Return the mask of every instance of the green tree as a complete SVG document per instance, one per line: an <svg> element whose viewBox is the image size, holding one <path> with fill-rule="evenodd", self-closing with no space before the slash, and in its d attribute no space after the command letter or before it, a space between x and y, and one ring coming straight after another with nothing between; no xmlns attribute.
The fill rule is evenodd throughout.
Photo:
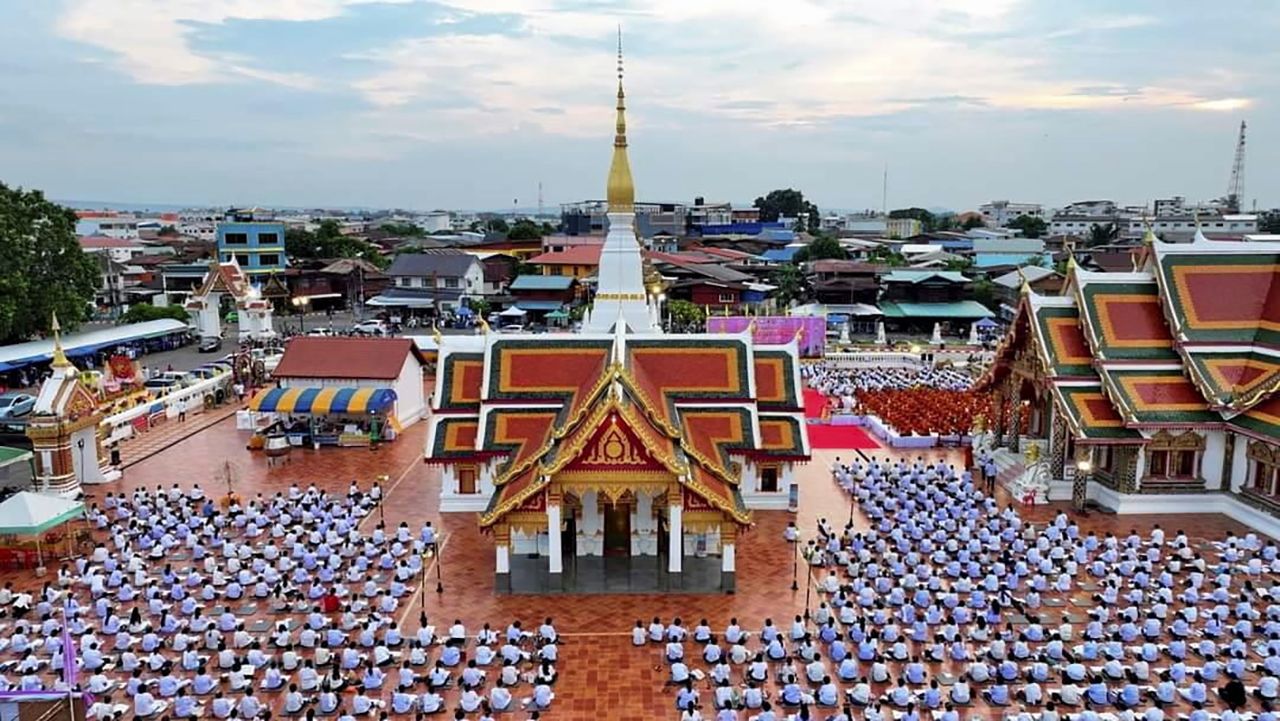
<svg viewBox="0 0 1280 721"><path fill-rule="evenodd" d="M988 278L984 277L974 281L972 288L972 298L989 309L995 307L995 296L994 283Z"/></svg>
<svg viewBox="0 0 1280 721"><path fill-rule="evenodd" d="M981 217L977 215L969 215L962 224L962 229L967 230L984 227L985 223Z"/></svg>
<svg viewBox="0 0 1280 721"><path fill-rule="evenodd" d="M424 237L426 234L422 228L412 223L402 222L386 222L379 226L380 229L394 236L405 237Z"/></svg>
<svg viewBox="0 0 1280 721"><path fill-rule="evenodd" d="M1108 244L1115 241L1119 236L1119 229L1116 223L1099 224L1095 223L1090 226L1088 235L1085 240L1086 247L1089 247Z"/></svg>
<svg viewBox="0 0 1280 721"><path fill-rule="evenodd" d="M805 247L798 250L793 257L793 262L799 263L823 259L848 259L848 253L833 236L822 234L816 237Z"/></svg>
<svg viewBox="0 0 1280 721"><path fill-rule="evenodd" d="M0 340L4 343L18 342L48 331L52 315L56 313L64 329L74 328L90 314L92 298L101 278L98 263L81 249L75 233L76 216L74 211L46 200L41 191L17 189L0 182Z"/></svg>
<svg viewBox="0 0 1280 721"><path fill-rule="evenodd" d="M698 329L704 325L706 317L705 308L689 301L681 300L669 300L665 306L675 327L686 329Z"/></svg>
<svg viewBox="0 0 1280 721"><path fill-rule="evenodd" d="M791 188L770 191L766 196L756 198L753 204L760 212L760 220L766 222L775 222L781 217L789 217L796 218L805 217L807 225L804 229L810 232L816 232L819 226L820 216L818 207L813 203L806 201L802 192Z"/></svg>
<svg viewBox="0 0 1280 721"><path fill-rule="evenodd" d="M807 298L808 292L805 276L797 265L785 265L778 268L771 276L771 283L777 287L774 296L782 307L789 307L793 302L802 301Z"/></svg>
<svg viewBox="0 0 1280 721"><path fill-rule="evenodd" d="M972 259L966 258L961 258L957 259L947 260L944 265L944 270L948 271L963 272L972 268L973 264Z"/></svg>
<svg viewBox="0 0 1280 721"><path fill-rule="evenodd" d="M122 325L170 318L185 322L189 321L189 314L181 305L171 305L162 307L153 305L149 303L142 303L130 307L121 317L119 321Z"/></svg>
<svg viewBox="0 0 1280 721"><path fill-rule="evenodd" d="M893 251L890 246L885 245L876 248L867 255L870 262L886 265L892 267L901 267L907 265L907 260L903 254Z"/></svg>
<svg viewBox="0 0 1280 721"><path fill-rule="evenodd" d="M528 219L520 219L511 225L507 233L507 238L511 240L525 240L540 239L547 234L547 224L540 224Z"/></svg>
<svg viewBox="0 0 1280 721"><path fill-rule="evenodd" d="M1039 238L1044 235L1048 228L1046 221L1042 218L1023 214L1006 224L1008 228L1022 231L1022 236L1031 239Z"/></svg>
<svg viewBox="0 0 1280 721"><path fill-rule="evenodd" d="M889 219L914 219L920 221L923 232L931 232L937 229L937 218L929 211L923 208L915 207L909 208L890 210Z"/></svg>
<svg viewBox="0 0 1280 721"><path fill-rule="evenodd" d="M331 220L323 220L314 232L301 228L287 228L285 238L286 253L293 259L314 259L361 258L380 268L385 268L389 261L379 252L377 248L362 238L342 234L338 222Z"/></svg>

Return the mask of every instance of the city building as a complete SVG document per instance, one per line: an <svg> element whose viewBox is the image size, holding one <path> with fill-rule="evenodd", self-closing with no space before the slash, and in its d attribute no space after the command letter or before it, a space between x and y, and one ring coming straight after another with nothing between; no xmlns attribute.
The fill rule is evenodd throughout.
<svg viewBox="0 0 1280 721"><path fill-rule="evenodd" d="M972 299L972 281L961 273L950 271L893 269L880 277L881 293L879 305L889 330L906 330L922 333L931 333L935 325L942 325L944 333L955 335L967 335L971 322L996 315L983 305Z"/></svg>
<svg viewBox="0 0 1280 721"><path fill-rule="evenodd" d="M415 223L424 231L430 233L449 231L453 229L451 217L449 211L439 210L435 210L417 216Z"/></svg>
<svg viewBox="0 0 1280 721"><path fill-rule="evenodd" d="M476 255L454 249L425 253L404 253L397 255L390 266L383 272L389 278L389 288L366 302L370 306L418 310L431 309L435 314L459 308L465 298L478 298L484 294L484 266Z"/></svg>
<svg viewBox="0 0 1280 721"><path fill-rule="evenodd" d="M1006 200L997 200L979 206L979 211L986 226L993 228L1007 227L1009 223L1021 216L1029 216L1035 218L1044 218L1043 208L1040 204L1032 203L1017 203Z"/></svg>
<svg viewBox="0 0 1280 721"><path fill-rule="evenodd" d="M1225 214L1221 215L1179 214L1165 214L1152 217L1148 216L1130 218L1127 222L1127 234L1131 237L1140 237L1149 224L1157 236L1168 242L1189 241L1200 228L1209 237L1224 236L1240 236L1258 232L1258 216L1254 214Z"/></svg>
<svg viewBox="0 0 1280 721"><path fill-rule="evenodd" d="M1188 509L1223 513L1271 535L1280 530L1280 363L1276 356L1280 279L1280 243L1215 241L1198 231L1188 243L1163 243L1152 230L1145 235L1131 272L1100 273L1070 266L1062 296L1041 295L1029 289L1023 293L1010 335L1004 340L980 386L994 394L991 428L998 443L1016 451L1036 443L1047 457L1051 500L1095 501L1121 513L1177 512Z"/></svg>
<svg viewBox="0 0 1280 721"><path fill-rule="evenodd" d="M576 278L584 278L593 274L599 265L604 244L598 243L565 245L563 250L543 253L528 259L528 264L537 267L543 275L561 275Z"/></svg>
<svg viewBox="0 0 1280 721"><path fill-rule="evenodd" d="M260 219L260 211L231 209L217 225L216 240L219 262L226 263L236 262L249 277L284 271L289 266L285 248L285 224L274 220Z"/></svg>
<svg viewBox="0 0 1280 721"><path fill-rule="evenodd" d="M440 360L425 460L442 466L441 511L479 513L479 528L493 537L495 588L500 592L620 590L730 592L736 587L736 540L752 524L752 508L786 508L795 477L794 464L809 459L796 340L775 347L755 343L750 334L664 335L660 330L662 293L648 284L635 225L636 213L627 147L623 90L619 81L615 140L607 188L607 236L600 253L597 294L579 333L449 335L438 338Z"/></svg>

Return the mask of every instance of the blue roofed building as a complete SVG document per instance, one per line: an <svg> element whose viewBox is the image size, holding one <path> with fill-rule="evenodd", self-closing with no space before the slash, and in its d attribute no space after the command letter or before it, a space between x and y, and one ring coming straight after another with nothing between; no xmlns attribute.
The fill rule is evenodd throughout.
<svg viewBox="0 0 1280 721"><path fill-rule="evenodd" d="M219 261L225 263L236 262L249 277L284 271L288 266L285 248L285 227L283 222L258 218L258 211L230 209L216 228L216 239Z"/></svg>

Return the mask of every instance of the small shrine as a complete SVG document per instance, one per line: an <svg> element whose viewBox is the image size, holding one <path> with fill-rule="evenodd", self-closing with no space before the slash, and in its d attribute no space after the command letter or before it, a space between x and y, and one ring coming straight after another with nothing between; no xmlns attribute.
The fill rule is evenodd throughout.
<svg viewBox="0 0 1280 721"><path fill-rule="evenodd" d="M27 434L33 445L36 490L44 493L72 497L79 495L82 485L108 482L120 478L120 471L109 466L103 446L101 423L103 416L98 397L81 381L80 372L66 357L60 342L60 327L55 315L52 325L55 345L50 377L41 386L27 428Z"/></svg>

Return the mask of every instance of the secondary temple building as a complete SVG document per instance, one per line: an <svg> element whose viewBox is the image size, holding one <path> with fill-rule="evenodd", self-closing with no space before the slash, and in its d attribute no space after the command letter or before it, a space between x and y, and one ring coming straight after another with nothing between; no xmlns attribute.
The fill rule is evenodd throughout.
<svg viewBox="0 0 1280 721"><path fill-rule="evenodd" d="M665 590L734 590L735 541L752 526L752 509L785 509L795 481L794 464L809 459L799 374L797 341L771 347L754 343L750 334L666 335L659 328L661 289L643 263L634 224L634 193L626 151L624 96L619 72L616 137L607 187L609 228L601 256L595 302L579 334L439 336L438 369L426 457L443 468L441 511L478 513L478 523L495 541L495 583L499 592Z"/></svg>
<svg viewBox="0 0 1280 721"><path fill-rule="evenodd" d="M1070 267L1062 296L1041 296L1024 287L1014 322L982 384L994 394L993 430L998 442L1016 451L1033 441L1045 444L1051 480L1071 478L1081 460L1089 474L1075 488L1107 506L1123 512L1220 511L1274 534L1280 527L1280 294L1280 242L1214 242L1198 232L1191 243L1164 243L1149 233L1135 257L1133 272L1101 273ZM1051 497L1070 497L1070 483L1051 484Z"/></svg>

